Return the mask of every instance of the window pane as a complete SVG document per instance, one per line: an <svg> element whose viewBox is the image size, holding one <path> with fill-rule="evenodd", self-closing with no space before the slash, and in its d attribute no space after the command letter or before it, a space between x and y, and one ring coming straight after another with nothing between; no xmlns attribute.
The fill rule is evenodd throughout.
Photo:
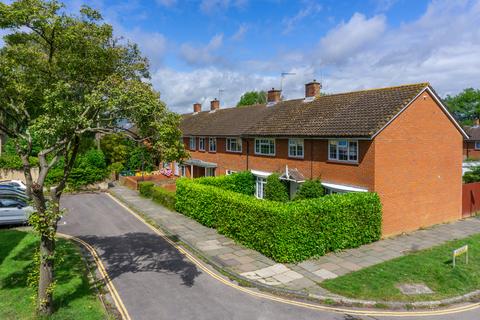
<svg viewBox="0 0 480 320"><path fill-rule="evenodd" d="M357 148L358 146L357 141L350 141L349 144L349 160L352 161L357 161L358 157L358 152Z"/></svg>
<svg viewBox="0 0 480 320"><path fill-rule="evenodd" d="M335 141L330 141L330 151L329 158L332 159L337 159L337 142Z"/></svg>
<svg viewBox="0 0 480 320"><path fill-rule="evenodd" d="M348 160L348 144L346 140L339 140L338 143L338 160Z"/></svg>

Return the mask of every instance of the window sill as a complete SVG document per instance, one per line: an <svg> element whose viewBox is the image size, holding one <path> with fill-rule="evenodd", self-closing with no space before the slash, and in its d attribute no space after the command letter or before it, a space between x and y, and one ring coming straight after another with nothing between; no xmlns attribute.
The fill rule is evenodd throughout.
<svg viewBox="0 0 480 320"><path fill-rule="evenodd" d="M241 149L240 151L234 151L226 150L227 153L234 153L241 154L242 153Z"/></svg>
<svg viewBox="0 0 480 320"><path fill-rule="evenodd" d="M264 154L254 153L255 156L271 157L275 157L277 155L273 154Z"/></svg>
<svg viewBox="0 0 480 320"><path fill-rule="evenodd" d="M288 155L288 158L302 160L304 159L304 156L294 156Z"/></svg>
<svg viewBox="0 0 480 320"><path fill-rule="evenodd" d="M334 160L327 160L327 163L338 164L351 165L358 166L359 164L359 162L357 161L350 161Z"/></svg>

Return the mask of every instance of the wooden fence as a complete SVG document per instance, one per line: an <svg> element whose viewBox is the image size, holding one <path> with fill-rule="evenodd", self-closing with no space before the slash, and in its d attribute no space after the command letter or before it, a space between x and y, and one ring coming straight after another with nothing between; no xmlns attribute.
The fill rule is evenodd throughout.
<svg viewBox="0 0 480 320"><path fill-rule="evenodd" d="M463 184L462 193L462 217L468 217L473 215L480 211L480 182L475 182L473 183Z"/></svg>

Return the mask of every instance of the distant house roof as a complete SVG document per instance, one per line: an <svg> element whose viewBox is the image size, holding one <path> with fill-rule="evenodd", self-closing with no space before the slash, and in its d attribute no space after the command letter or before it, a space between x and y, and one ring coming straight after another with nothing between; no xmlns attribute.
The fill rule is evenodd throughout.
<svg viewBox="0 0 480 320"><path fill-rule="evenodd" d="M320 96L308 103L303 99L298 99L279 102L272 106L261 104L243 107L219 109L213 112L207 111L185 114L181 126L184 136L267 136L332 137L362 137L371 138L386 125L418 95L427 87L433 92L428 83L419 83L392 87L366 90Z"/></svg>
<svg viewBox="0 0 480 320"><path fill-rule="evenodd" d="M467 140L472 140L474 141L479 140L480 142L480 126L476 126L478 125L474 126L465 126L464 129L465 131L468 135L469 136Z"/></svg>

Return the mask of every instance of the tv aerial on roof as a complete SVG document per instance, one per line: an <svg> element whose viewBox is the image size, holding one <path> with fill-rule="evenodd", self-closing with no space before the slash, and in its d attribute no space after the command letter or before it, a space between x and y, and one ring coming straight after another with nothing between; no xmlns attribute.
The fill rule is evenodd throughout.
<svg viewBox="0 0 480 320"><path fill-rule="evenodd" d="M285 77L291 75L296 75L296 73L288 72L281 72L281 76L280 91L284 90L283 89L283 82Z"/></svg>

